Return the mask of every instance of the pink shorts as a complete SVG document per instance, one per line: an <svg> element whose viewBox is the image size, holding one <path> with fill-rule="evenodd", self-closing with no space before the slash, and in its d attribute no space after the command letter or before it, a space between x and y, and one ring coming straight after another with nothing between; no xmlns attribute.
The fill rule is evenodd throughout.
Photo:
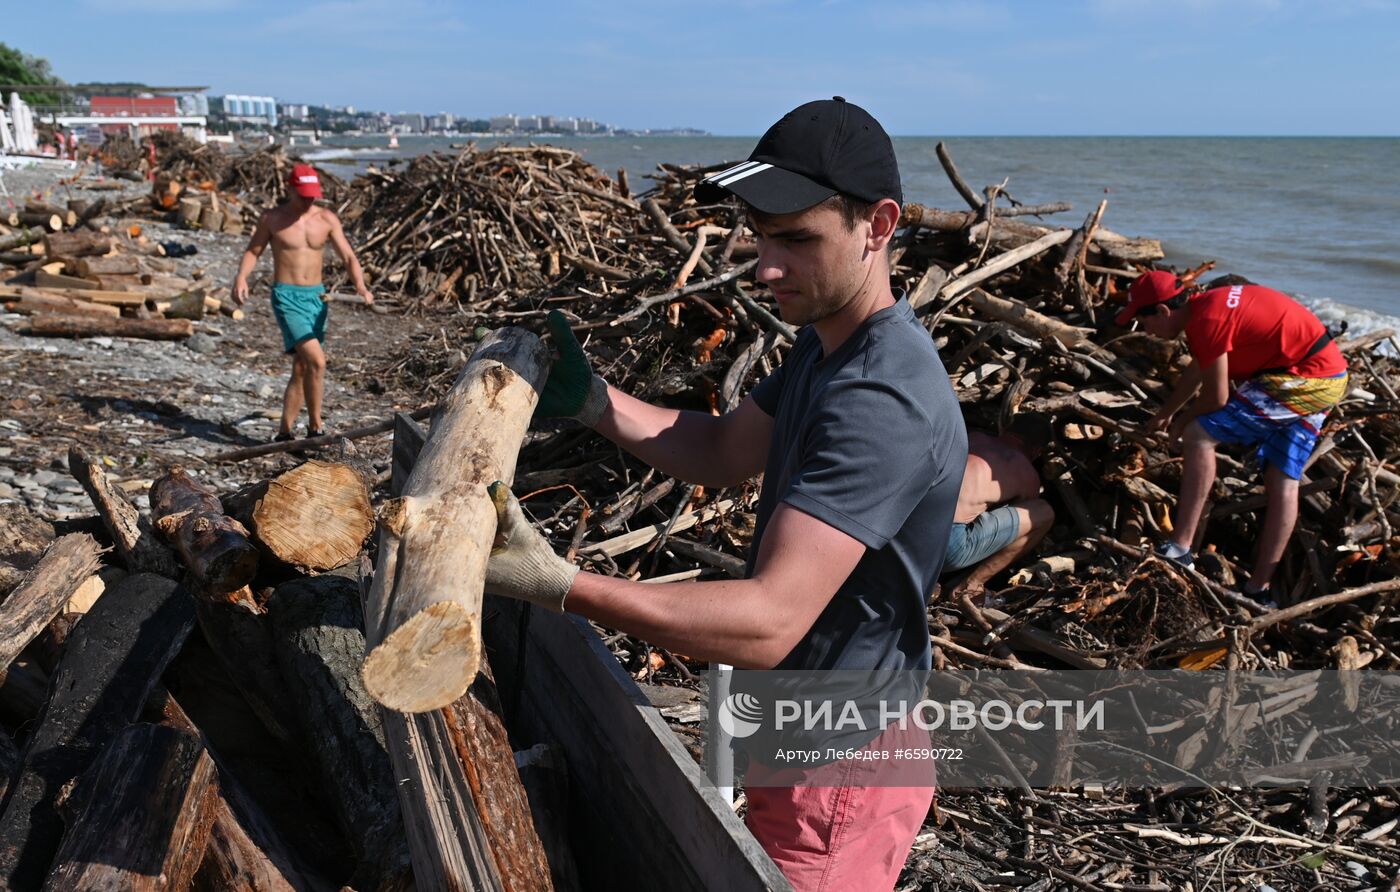
<svg viewBox="0 0 1400 892"><path fill-rule="evenodd" d="M853 759L807 770L797 782L790 771L777 772L757 766L750 768L745 783L748 828L798 892L888 892L893 889L913 843L927 815L935 794L933 762L914 772L907 763L897 767L889 761ZM904 748L929 748L929 732L910 722L906 731L894 724L864 749L888 751ZM891 782L924 784L893 786Z"/></svg>

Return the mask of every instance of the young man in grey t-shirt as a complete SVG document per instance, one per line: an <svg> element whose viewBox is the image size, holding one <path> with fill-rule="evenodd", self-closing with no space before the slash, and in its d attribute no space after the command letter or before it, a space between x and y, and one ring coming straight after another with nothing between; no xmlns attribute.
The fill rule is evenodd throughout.
<svg viewBox="0 0 1400 892"><path fill-rule="evenodd" d="M900 219L902 189L891 141L873 116L839 98L804 104L771 127L746 162L705 179L695 191L702 203L739 198L758 241L757 279L770 289L784 321L803 328L787 359L735 410L720 417L653 406L613 389L591 372L583 352L559 315L549 323L561 352L539 404L539 415L574 417L668 475L710 487L729 487L764 473L746 579L649 585L584 572L558 557L528 523L505 487L493 487L505 540L488 565L486 590L560 611L565 609L679 652L744 668L802 670L866 669L921 670L932 664L924 604L940 573L967 455L967 440L959 408L933 344L903 297L892 293L887 249ZM933 787L879 786L853 766L836 796L828 786L763 786L750 771L748 826L797 889L886 890L892 888L932 799Z"/></svg>

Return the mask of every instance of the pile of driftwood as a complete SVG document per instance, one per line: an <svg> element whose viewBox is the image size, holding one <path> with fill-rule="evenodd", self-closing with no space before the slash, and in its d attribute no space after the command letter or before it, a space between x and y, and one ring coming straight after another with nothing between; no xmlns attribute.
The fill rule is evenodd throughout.
<svg viewBox="0 0 1400 892"><path fill-rule="evenodd" d="M1400 374L1389 330L1340 341L1353 373L1351 392L1332 414L1303 485L1299 525L1274 583L1278 603L1260 603L1241 595L1265 507L1261 474L1251 454L1223 449L1194 573L1150 557L1148 546L1169 533L1182 462L1164 438L1142 429L1187 362L1185 349L1112 324L1132 279L1164 257L1159 242L1116 234L1104 227L1105 202L1072 226L1051 226L1040 219L1069 207L1019 205L1002 185L972 190L943 150L944 167L969 207L950 211L908 204L893 251L894 274L940 349L970 428L996 432L1021 411L1051 414L1056 432L1039 467L1058 522L1037 553L1000 580L989 605L932 594L930 633L938 666L1016 668L1400 668L1400 634L1393 608L1400 585L1396 530L1400 476L1389 463L1400 450ZM751 279L753 244L733 208L696 206L690 187L711 168L661 167L655 187L638 197L564 150L534 147L421 158L403 174L380 174L356 184L366 214L358 229L380 281L456 309L437 338L409 347L384 375L440 394L486 328L507 322L537 328L552 307L570 314L598 371L618 387L644 398L707 412L733 409L759 377L778 364L794 335ZM1078 888L1178 888L1214 868L1242 878L1271 874L1260 866L1293 853L1297 881L1367 887L1336 853L1345 849L1355 865L1394 864L1388 848L1400 809L1395 793L1354 797L1325 787L1311 794L1240 795L1224 810L1217 796L1181 796L1173 819L1204 832L1134 830L1132 844L1068 842L1069 827L1101 821L1161 821L1150 794L1070 803L1011 793L1015 808L976 797L949 800L955 818L923 843L957 845L991 868ZM560 549L597 572L660 580L742 575L757 484L713 493L658 475L586 430L562 423L533 436L521 452L517 492ZM689 685L702 665L611 630L599 630L638 680ZM1248 850L1229 845L1247 827L1254 830ZM1208 285L1208 266L1182 274Z"/></svg>
<svg viewBox="0 0 1400 892"><path fill-rule="evenodd" d="M43 233L39 226L5 238L0 247L23 248L0 256L11 268L0 287L0 299L8 311L31 317L22 334L65 337L115 336L165 340L183 339L194 333L194 324L208 313L221 313L237 320L244 314L232 304L225 288L177 275L174 261L163 256L163 249L137 230L114 231L112 226Z"/></svg>

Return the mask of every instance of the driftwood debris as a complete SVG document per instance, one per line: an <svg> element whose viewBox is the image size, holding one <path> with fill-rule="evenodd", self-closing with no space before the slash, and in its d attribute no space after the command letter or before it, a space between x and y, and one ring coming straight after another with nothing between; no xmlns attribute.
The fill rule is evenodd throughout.
<svg viewBox="0 0 1400 892"><path fill-rule="evenodd" d="M374 515L365 481L359 472L345 463L312 460L303 463L271 479L262 481L225 498L223 507L242 522L261 547L278 560L304 572L321 572L348 564L357 557L373 529Z"/></svg>
<svg viewBox="0 0 1400 892"><path fill-rule="evenodd" d="M205 590L220 594L237 591L252 581L258 566L258 554L243 525L224 514L218 497L192 479L183 468L176 466L153 482L150 495L153 525L173 546L183 561Z"/></svg>

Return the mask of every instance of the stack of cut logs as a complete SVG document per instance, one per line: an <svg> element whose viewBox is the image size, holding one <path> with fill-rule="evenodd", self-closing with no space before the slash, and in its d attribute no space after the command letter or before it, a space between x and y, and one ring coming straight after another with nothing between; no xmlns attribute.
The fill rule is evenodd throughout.
<svg viewBox="0 0 1400 892"><path fill-rule="evenodd" d="M360 556L374 525L368 468L345 446L335 460L310 460L221 499L176 466L151 485L149 518L139 512L98 462L74 447L69 468L91 497L96 517L54 528L9 504L0 509L0 888L66 890L142 888L221 890L412 889L409 836L397 797L402 768L393 766L378 708L367 695L359 673L366 649L359 584ZM510 889L548 889L548 874L499 717L481 704L478 691L454 704L444 720L461 749L437 753L434 777L469 773L456 759L474 759L492 793L481 815Z"/></svg>
<svg viewBox="0 0 1400 892"><path fill-rule="evenodd" d="M114 336L169 340L189 337L206 312L223 313L237 320L243 316L227 297L226 289L176 275L174 261L161 256L162 250L145 236L83 228L48 233L36 226L0 239L0 260L13 268L0 287L0 299L8 311L32 317L22 333L45 336Z"/></svg>

